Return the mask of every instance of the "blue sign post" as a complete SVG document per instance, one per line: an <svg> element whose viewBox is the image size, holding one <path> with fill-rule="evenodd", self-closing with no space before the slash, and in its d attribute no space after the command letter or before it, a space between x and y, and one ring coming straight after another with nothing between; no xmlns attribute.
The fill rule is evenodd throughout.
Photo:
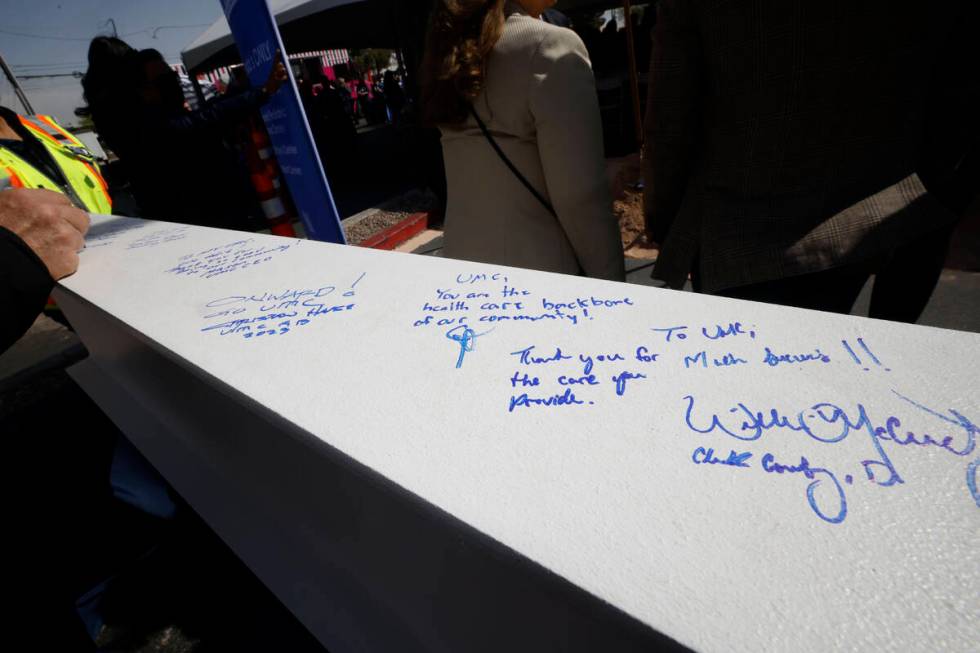
<svg viewBox="0 0 980 653"><path fill-rule="evenodd" d="M345 244L345 239L336 207L288 61L285 65L290 82L279 90L261 110L279 165L309 237L314 240ZM267 80L274 64L276 51L286 52L273 16L265 0L220 0L249 78L255 88L261 87Z"/></svg>

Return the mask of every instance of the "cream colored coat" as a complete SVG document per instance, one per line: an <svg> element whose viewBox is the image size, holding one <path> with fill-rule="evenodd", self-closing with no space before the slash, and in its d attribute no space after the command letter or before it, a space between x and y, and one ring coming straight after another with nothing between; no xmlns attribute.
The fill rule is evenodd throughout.
<svg viewBox="0 0 980 653"><path fill-rule="evenodd" d="M474 103L476 110L511 161L556 210L558 220L541 205L499 158L471 116L461 128L442 128L442 141L448 184L448 202L445 229L445 255L449 257L621 281L624 262L618 227L613 214L605 167L601 123L592 69L584 43L573 31L544 23L509 5L504 32L489 59L485 90Z"/></svg>

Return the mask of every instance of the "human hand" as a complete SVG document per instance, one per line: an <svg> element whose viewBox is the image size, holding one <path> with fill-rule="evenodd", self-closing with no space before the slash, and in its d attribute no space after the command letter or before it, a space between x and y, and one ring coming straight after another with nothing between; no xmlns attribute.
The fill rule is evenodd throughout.
<svg viewBox="0 0 980 653"><path fill-rule="evenodd" d="M283 56L281 51L277 50L274 58L273 65L268 78L263 88L266 93L270 97L278 91L289 79L283 60Z"/></svg>
<svg viewBox="0 0 980 653"><path fill-rule="evenodd" d="M47 190L14 189L0 192L0 225L19 236L37 255L45 265L53 279L58 280L73 274L77 269L79 262L78 252L84 247L84 234L88 231L90 219L87 213L74 207L65 195Z"/></svg>

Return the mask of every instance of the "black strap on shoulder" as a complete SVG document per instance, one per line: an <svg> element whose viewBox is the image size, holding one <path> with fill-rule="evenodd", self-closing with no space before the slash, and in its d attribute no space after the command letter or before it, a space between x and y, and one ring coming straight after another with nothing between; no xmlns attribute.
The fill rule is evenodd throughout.
<svg viewBox="0 0 980 653"><path fill-rule="evenodd" d="M485 124L471 105L469 108L471 114L476 121L482 132L499 157L514 175L542 205L551 215L557 218L557 214L554 208L545 198L524 176L506 155L493 137Z"/></svg>

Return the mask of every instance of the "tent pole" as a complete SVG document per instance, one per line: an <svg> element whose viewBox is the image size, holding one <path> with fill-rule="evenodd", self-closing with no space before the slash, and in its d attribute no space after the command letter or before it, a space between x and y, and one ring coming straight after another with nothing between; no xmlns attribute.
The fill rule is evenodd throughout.
<svg viewBox="0 0 980 653"><path fill-rule="evenodd" d="M190 67L187 64L184 53L181 53L181 59L188 77L192 83L192 86L198 99L200 108L205 106L205 96L198 80L196 72L192 71Z"/></svg>
<svg viewBox="0 0 980 653"><path fill-rule="evenodd" d="M644 142L643 123L643 116L641 116L641 101L639 91L639 80L636 60L635 37L631 13L631 0L623 0L623 4L625 16L629 63L630 85L633 106L634 122L637 144L640 152L642 152Z"/></svg>

